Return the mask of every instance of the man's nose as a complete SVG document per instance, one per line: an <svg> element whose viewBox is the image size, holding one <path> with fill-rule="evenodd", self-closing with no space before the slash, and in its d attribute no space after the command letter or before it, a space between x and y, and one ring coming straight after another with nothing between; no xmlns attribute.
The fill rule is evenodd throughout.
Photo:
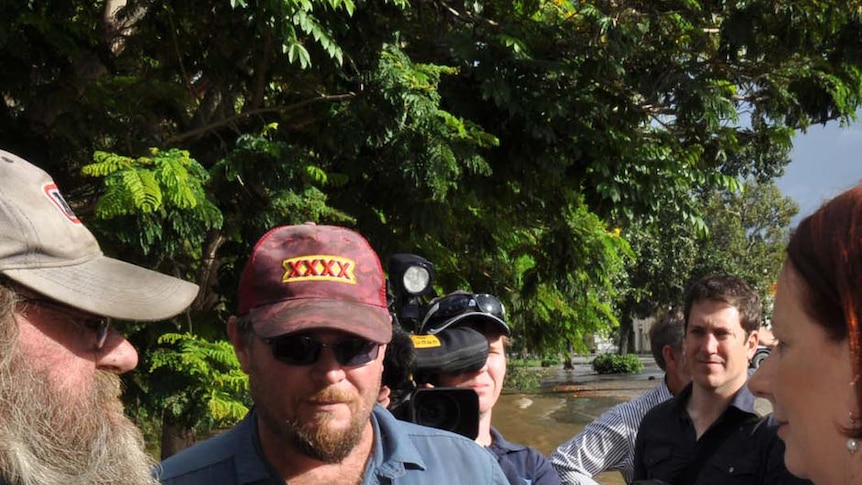
<svg viewBox="0 0 862 485"><path fill-rule="evenodd" d="M312 365L312 371L315 377L330 383L335 383L345 378L346 374L346 368L338 362L332 348L325 347L320 349L320 354L317 359Z"/></svg>
<svg viewBox="0 0 862 485"><path fill-rule="evenodd" d="M135 368L138 362L138 355L136 350L128 340L119 332L112 328L109 332L108 336L103 348L99 351L99 355L96 362L97 368L119 374L127 372Z"/></svg>
<svg viewBox="0 0 862 485"><path fill-rule="evenodd" d="M708 333L704 335L702 342L702 348L707 352L711 354L716 352L718 345L718 339L712 333Z"/></svg>

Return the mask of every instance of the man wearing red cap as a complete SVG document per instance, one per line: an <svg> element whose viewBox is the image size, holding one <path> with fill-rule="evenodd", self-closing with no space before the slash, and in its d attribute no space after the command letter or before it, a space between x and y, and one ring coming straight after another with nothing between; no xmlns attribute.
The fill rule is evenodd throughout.
<svg viewBox="0 0 862 485"><path fill-rule="evenodd" d="M508 483L492 456L466 437L397 420L376 402L380 388L385 349L392 336L392 322L387 303L385 278L377 255L362 236L342 227L307 225L274 228L257 243L240 279L238 312L228 321L228 332L244 371L248 373L255 406L246 418L234 428L165 460L158 476L166 485L301 484L415 483L442 484L503 484Z"/></svg>
<svg viewBox="0 0 862 485"><path fill-rule="evenodd" d="M50 176L39 168L13 154L0 150L0 337L0 484L31 485L84 484L156 484L151 471L156 462L145 452L141 433L123 413L119 375L136 367L138 357L134 348L111 323L112 319L143 321L165 320L184 310L198 294L197 285L104 256L96 240L66 203Z"/></svg>

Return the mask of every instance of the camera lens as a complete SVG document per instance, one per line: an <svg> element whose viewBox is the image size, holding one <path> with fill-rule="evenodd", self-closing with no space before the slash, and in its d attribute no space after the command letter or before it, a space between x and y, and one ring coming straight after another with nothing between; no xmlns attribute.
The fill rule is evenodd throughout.
<svg viewBox="0 0 862 485"><path fill-rule="evenodd" d="M461 406L457 399L447 392L429 392L421 394L421 400L414 403L414 422L423 425L445 430L452 431L456 430L461 422Z"/></svg>

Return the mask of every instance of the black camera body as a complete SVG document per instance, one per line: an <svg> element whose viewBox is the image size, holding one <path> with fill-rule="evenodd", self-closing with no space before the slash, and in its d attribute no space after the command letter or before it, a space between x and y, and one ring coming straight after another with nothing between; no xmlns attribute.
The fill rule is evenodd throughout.
<svg viewBox="0 0 862 485"><path fill-rule="evenodd" d="M474 439L478 436L479 426L479 408L478 395L473 389L448 387L439 387L435 388L419 388L410 393L401 404L389 409L398 419L449 431Z"/></svg>
<svg viewBox="0 0 862 485"><path fill-rule="evenodd" d="M393 316L393 338L387 349L384 362L383 384L389 387L391 393L389 410L399 419L453 432L474 439L478 436L479 409L478 395L473 389L446 387L440 387L437 379L440 374L457 374L479 370L485 364L488 354L488 342L484 335L468 327L456 327L435 335L415 333L427 309L427 300L435 295L430 288L430 279L433 275L433 266L426 259L413 255L399 254L390 259L389 276L389 292L390 310ZM409 284L400 282L414 264L426 271L430 276L426 290L408 291Z"/></svg>
<svg viewBox="0 0 862 485"><path fill-rule="evenodd" d="M436 335L410 335L406 340L399 331L393 342L396 346L390 355L387 349L389 360L399 354L404 362L403 347L409 345L413 352L412 378L406 384L402 382L392 387L392 400L389 409L399 419L454 432L475 439L478 434L479 406L478 397L474 389L446 387L425 387L439 385L438 374L456 374L477 371L483 367L488 355L488 343L484 335L468 327L456 327Z"/></svg>

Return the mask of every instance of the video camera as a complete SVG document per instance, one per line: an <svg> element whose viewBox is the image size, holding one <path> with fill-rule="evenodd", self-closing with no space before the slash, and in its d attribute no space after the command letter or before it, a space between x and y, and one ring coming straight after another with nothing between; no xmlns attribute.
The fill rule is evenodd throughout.
<svg viewBox="0 0 862 485"><path fill-rule="evenodd" d="M396 254L390 259L388 288L390 309L393 316L393 338L388 347L384 359L383 383L391 389L390 411L399 419L454 432L475 439L478 434L479 408L478 395L471 389L444 387L422 387L428 384L438 386L437 378L438 374L455 374L476 371L484 365L488 355L488 341L482 333L467 327L456 327L437 334L422 333L420 326L427 310L427 304L435 295L432 284L434 274L433 265L425 259L411 254Z"/></svg>
<svg viewBox="0 0 862 485"><path fill-rule="evenodd" d="M413 353L414 363L409 376L401 381L399 389L393 389L390 410L397 418L420 424L450 431L475 439L478 434L479 406L478 397L474 389L447 387L421 387L427 384L439 386L438 374L455 374L480 370L488 357L488 342L484 335L468 327L456 327L438 335L416 334L407 335L407 340L393 338L393 342L404 347L395 349L384 357L384 365L404 355L404 348Z"/></svg>

